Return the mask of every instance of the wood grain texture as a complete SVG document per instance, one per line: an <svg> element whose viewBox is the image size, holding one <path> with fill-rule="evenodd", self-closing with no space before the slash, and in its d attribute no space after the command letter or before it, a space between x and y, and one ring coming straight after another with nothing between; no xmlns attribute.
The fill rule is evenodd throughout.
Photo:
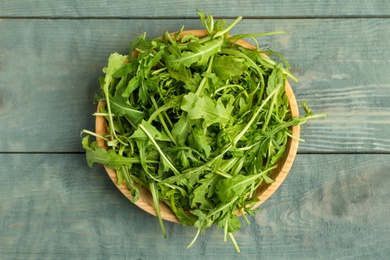
<svg viewBox="0 0 390 260"><path fill-rule="evenodd" d="M102 75L101 70L106 64L108 55L115 51L126 53L130 42L137 38L142 32L147 31L150 38L160 36L164 30L175 31L184 24L187 29L201 28L200 22L196 20L109 20L40 20L6 19L0 21L0 65L0 134L0 152L82 152L79 134L83 128L93 130L93 119L91 115L94 111L93 97L98 91L98 77ZM316 113L328 113L328 118L309 122L301 127L302 137L306 142L300 144L299 152L390 152L390 106L389 61L390 19L265 19L263 20L245 20L239 23L232 33L249 33L280 30L286 30L286 35L260 38L260 46L264 49L271 48L284 54L291 64L300 82L292 84L298 103L307 101Z"/></svg>
<svg viewBox="0 0 390 260"><path fill-rule="evenodd" d="M0 259L225 259L390 259L390 163L389 159L390 145L390 66L390 0L353 1L289 0L264 1L260 0L169 1L101 0L92 1L56 0L14 0L0 2ZM328 118L309 122L301 126L301 136L306 142L300 142L298 154L290 173L279 189L261 207L249 226L243 222L243 228L234 234L242 252L239 257L230 242L223 243L223 231L215 226L200 236L196 244L189 250L185 248L195 235L196 229L164 221L169 238L163 239L157 219L131 204L116 188L101 166L88 169L78 133L84 128L94 130L94 119L91 115L97 107L91 102L98 89L98 79L110 53L115 51L126 53L130 42L146 31L149 38L160 36L165 30L176 31L184 24L186 29L201 29L195 9L200 9L218 17L233 18L241 14L244 18L231 33L253 33L283 29L287 34L259 39L261 49L271 48L284 54L301 82L292 84L298 103L305 102L317 113L328 113Z"/></svg>
<svg viewBox="0 0 390 260"><path fill-rule="evenodd" d="M0 259L156 259L186 258L191 259L236 259L235 251L230 242L223 243L223 231L215 227L200 236L197 243L189 251L185 248L195 233L195 228L165 222L168 238L163 238L156 218L142 211L130 203L115 187L101 166L89 169L82 154L16 154L8 155L0 154L0 161L0 237ZM249 259L297 259L386 259L390 253L390 200L389 183L390 163L387 155L298 155L291 173L277 192L264 203L248 227L243 220L243 229L234 234L242 250L241 258Z"/></svg>
<svg viewBox="0 0 390 260"><path fill-rule="evenodd" d="M22 0L0 1L0 16L11 17L39 17L43 16L48 17L118 17L123 18L146 17L178 17L193 18L197 16L195 10L198 9L211 13L216 16L235 16L242 15L248 17L288 17L301 16L308 17L325 16L329 17L348 16L388 16L390 12L390 3L386 0L375 0L367 1L359 0L342 2L334 0L323 1L319 0L314 0L309 3L305 0L286 1L286 0L265 1L247 0L240 1L230 0L225 1L219 0L210 1L204 0L189 2L177 0L169 1L162 1L146 0L142 1L130 0L131 1L119 0L114 2L105 0L70 1L58 0L53 0L49 2L42 0L36 0L30 1Z"/></svg>

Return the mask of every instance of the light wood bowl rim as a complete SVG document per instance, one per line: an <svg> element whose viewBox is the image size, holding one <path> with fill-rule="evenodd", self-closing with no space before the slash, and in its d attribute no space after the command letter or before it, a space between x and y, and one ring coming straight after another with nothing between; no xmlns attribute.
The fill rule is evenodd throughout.
<svg viewBox="0 0 390 260"><path fill-rule="evenodd" d="M253 208L257 208L276 192L275 191L281 186L290 171L295 159L298 150L300 131L300 126L292 126L292 135L294 138L289 137L286 151L284 156L279 160L278 165L274 172L275 177L273 183L263 186L258 191L256 195L260 200ZM146 188L142 187L140 189L140 198L134 204L143 210L157 217L157 215L150 192ZM116 171L104 165L105 170L112 181L124 196L130 200L132 200L131 193L124 183L118 186ZM291 113L293 117L299 117L299 111L296 99L293 91L288 81L286 81L285 92L289 100ZM181 223L168 206L164 203L160 201L160 207L161 217L165 220L172 222ZM106 133L107 122L103 116L96 116L95 126L95 130L98 135L104 136ZM193 34L198 37L203 37L207 36L207 31L203 30L189 30L181 32L180 37L189 34ZM255 46L243 40L236 41L236 43L246 48L255 49ZM105 142L103 139L97 138L98 146L106 149ZM99 101L97 108L97 112L100 112L100 107L105 106L105 101Z"/></svg>

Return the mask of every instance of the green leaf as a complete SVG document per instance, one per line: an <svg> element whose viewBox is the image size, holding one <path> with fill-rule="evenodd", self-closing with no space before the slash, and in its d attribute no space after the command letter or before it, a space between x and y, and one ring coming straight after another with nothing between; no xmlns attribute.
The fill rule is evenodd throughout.
<svg viewBox="0 0 390 260"><path fill-rule="evenodd" d="M138 96L138 103L139 103L144 106L146 106L148 103L150 99L149 89L152 84L148 84L149 82L143 79L142 78Z"/></svg>
<svg viewBox="0 0 390 260"><path fill-rule="evenodd" d="M161 141L170 141L169 137L161 132L155 127L151 124L148 122L144 120L142 120L141 124L151 135L154 139ZM129 137L133 139L137 139L143 141L147 141L148 139L148 137L142 129L138 127L138 129Z"/></svg>
<svg viewBox="0 0 390 260"><path fill-rule="evenodd" d="M198 42L192 42L188 43L187 48L188 46L189 51L181 51L177 48L173 47L172 48L168 48L171 53L166 59L166 63L169 68L176 70L182 70L189 67L194 64L205 65L210 57L211 56L219 52L223 43L223 38L217 38L203 44L201 44Z"/></svg>
<svg viewBox="0 0 390 260"><path fill-rule="evenodd" d="M268 184L274 183L276 181L272 179L268 176L266 175L263 175L263 177L264 181Z"/></svg>
<svg viewBox="0 0 390 260"><path fill-rule="evenodd" d="M135 90L140 86L141 80L139 75L135 75L137 76L132 77L127 86L125 90L122 94L123 97L130 97L131 93Z"/></svg>
<svg viewBox="0 0 390 260"><path fill-rule="evenodd" d="M224 80L230 79L234 77L242 75L248 68L244 59L240 58L237 58L233 56L224 55L222 56L215 56L213 63L213 70L216 74L219 77Z"/></svg>
<svg viewBox="0 0 390 260"><path fill-rule="evenodd" d="M195 92L200 82L200 79L193 76L190 70L191 69L185 69L181 70L169 70L170 75L175 79L184 83L184 88L185 88L192 92Z"/></svg>
<svg viewBox="0 0 390 260"><path fill-rule="evenodd" d="M106 77L111 77L120 69L125 66L125 61L126 61L128 57L120 54L116 52L110 55L108 61L108 66L104 68L103 67L103 71L106 75Z"/></svg>
<svg viewBox="0 0 390 260"><path fill-rule="evenodd" d="M135 71L136 67L135 65L134 67L134 63L125 63L122 67L115 71L112 75L113 78L119 78L124 77L129 74Z"/></svg>
<svg viewBox="0 0 390 260"><path fill-rule="evenodd" d="M160 225L160 227L162 231L164 237L166 237L166 233L162 218L160 209L159 204L159 193L155 184L156 183L151 182L150 184L149 182L149 189L152 195L154 208L155 208L156 212Z"/></svg>
<svg viewBox="0 0 390 260"><path fill-rule="evenodd" d="M120 155L116 154L114 150L110 149L108 151L102 148L98 147L96 140L90 144L89 142L90 138L89 136L85 136L82 142L83 146L86 151L86 157L89 167L92 167L94 163L105 165L110 168L117 170L124 165L130 165L134 163L138 163L140 162L139 158L127 158Z"/></svg>
<svg viewBox="0 0 390 260"><path fill-rule="evenodd" d="M194 198L193 196L191 203L191 207L194 208L199 204L201 205L205 203L208 203L206 199L207 195L209 197L214 194L208 194L210 191L210 186L214 186L217 181L222 177L214 173L208 173L202 179L197 182L201 184L193 191Z"/></svg>
<svg viewBox="0 0 390 260"><path fill-rule="evenodd" d="M183 150L178 154L182 167L184 168L182 169L186 169L190 167L190 162L188 158L188 154Z"/></svg>
<svg viewBox="0 0 390 260"><path fill-rule="evenodd" d="M202 11L198 10L197 11L202 24L208 32L210 35L213 32L214 28L214 20L212 15L205 15Z"/></svg>
<svg viewBox="0 0 390 260"><path fill-rule="evenodd" d="M193 52L193 56L198 58L197 59L197 65L203 65L207 64L208 61L211 56L218 53L221 49L221 47L223 43L223 38L217 38L209 41L203 44L202 44L198 42L192 42L188 43L187 47Z"/></svg>
<svg viewBox="0 0 390 260"><path fill-rule="evenodd" d="M147 65L148 69L153 69L160 61L162 59L165 52L163 48L160 50L155 54L154 55L152 59L151 58Z"/></svg>
<svg viewBox="0 0 390 260"><path fill-rule="evenodd" d="M201 151L203 150L207 158L210 156L211 149L210 145L209 145L206 137L201 129L195 128L192 131L192 132L188 138L190 143L190 146L193 147L199 151Z"/></svg>
<svg viewBox="0 0 390 260"><path fill-rule="evenodd" d="M182 43L184 43L192 41L199 41L199 38L193 34L187 34L183 36L180 41Z"/></svg>
<svg viewBox="0 0 390 260"><path fill-rule="evenodd" d="M220 203L217 207L208 213L208 217L213 217L213 219L218 219L219 217L224 215L228 213L232 213L236 208L235 204L236 202L239 198L239 196L237 195L230 200L225 202Z"/></svg>
<svg viewBox="0 0 390 260"><path fill-rule="evenodd" d="M190 127L190 123L186 115L183 115L173 127L171 132L177 143L178 144L183 144L186 142Z"/></svg>
<svg viewBox="0 0 390 260"><path fill-rule="evenodd" d="M107 67L103 68L103 72L105 73L103 84L101 84L101 88L106 96L106 99L109 99L109 95L110 91L109 92L110 86L114 84L114 79L113 75L119 70L123 68L126 64L127 56L122 55L115 52L110 55L108 59L108 63Z"/></svg>
<svg viewBox="0 0 390 260"><path fill-rule="evenodd" d="M226 108L222 103L221 99L214 100L207 96L200 97L193 93L189 93L184 96L181 105L181 109L188 112L188 119L197 119L204 118L204 125L206 128L211 125L215 123L219 123L225 125L229 123L231 118L230 114L232 109L233 108Z"/></svg>
<svg viewBox="0 0 390 260"><path fill-rule="evenodd" d="M238 216L234 214L233 214L230 216L228 230L230 233L235 232L241 229L241 223Z"/></svg>
<svg viewBox="0 0 390 260"><path fill-rule="evenodd" d="M226 233L225 236L225 241L227 237L226 236L228 233L232 233L241 229L241 223L238 216L229 212L228 212L225 214L220 218L218 222L218 226L222 229L225 229Z"/></svg>
<svg viewBox="0 0 390 260"><path fill-rule="evenodd" d="M124 116L128 120L134 125L140 124L142 120L145 116L145 113L136 109L131 107L126 101L124 98L120 97L114 97L110 99L111 110L114 115L115 113L115 116Z"/></svg>
<svg viewBox="0 0 390 260"><path fill-rule="evenodd" d="M189 214L184 211L182 207L173 206L174 204L175 203L171 203L171 207L174 213L179 220L182 225L190 226L194 226L194 225L197 220L197 218L193 215Z"/></svg>
<svg viewBox="0 0 390 260"><path fill-rule="evenodd" d="M125 181L125 183L127 187L130 191L131 192L132 200L131 200L133 203L139 200L139 189L137 185L135 185L134 180L131 178L135 175L132 175L130 172L131 165L128 165L121 167L120 171L116 171L121 173ZM119 181L118 184L119 186Z"/></svg>
<svg viewBox="0 0 390 260"><path fill-rule="evenodd" d="M268 94L270 94L274 89L279 87L280 85L284 86L285 84L286 78L287 76L283 73L282 69L282 65L280 62L274 69L268 79L267 95ZM281 90L284 90L284 87L282 87Z"/></svg>
<svg viewBox="0 0 390 260"><path fill-rule="evenodd" d="M91 150L92 148L90 144L90 137L91 136L87 135L86 136L82 138L82 145L85 150Z"/></svg>
<svg viewBox="0 0 390 260"><path fill-rule="evenodd" d="M223 179L219 181L216 185L216 193L221 201L226 203L227 202L231 201L234 197L238 196L242 196L247 187L261 178L268 172L274 168L275 167L273 167L254 175L245 176L243 175L236 175L231 178L227 179Z"/></svg>
<svg viewBox="0 0 390 260"><path fill-rule="evenodd" d="M204 212L201 210L197 209L191 211L192 214L198 217L197 221L194 223L194 227L198 228L202 232L213 224L213 220Z"/></svg>
<svg viewBox="0 0 390 260"><path fill-rule="evenodd" d="M227 202L229 201L236 196L241 196L245 190L251 183L254 179L254 177L250 178L247 176L239 175L237 175L229 179L224 179L219 181L216 186L216 193L221 201L223 202Z"/></svg>

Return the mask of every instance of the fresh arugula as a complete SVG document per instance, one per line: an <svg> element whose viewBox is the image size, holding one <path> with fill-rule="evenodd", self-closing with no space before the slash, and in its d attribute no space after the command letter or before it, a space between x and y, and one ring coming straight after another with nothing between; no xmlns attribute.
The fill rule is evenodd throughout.
<svg viewBox="0 0 390 260"><path fill-rule="evenodd" d="M252 207L258 200L253 193L263 183L273 183L269 175L285 152L288 139L291 135L290 127L301 124L310 119L324 117L325 115L316 115L304 104L306 115L300 118L293 118L289 110L289 102L284 89L287 78L296 79L289 71L289 66L281 54L271 51L265 52L276 56L282 62L278 62L262 55L259 49L248 49L234 43L242 38L276 34L282 32L228 36L229 31L240 21L241 16L228 26L223 20L214 21L213 17L198 11L201 21L209 35L201 39L194 35L178 36L182 29L176 34L165 33L163 38L147 40L145 33L131 45L129 55L114 53L108 58L108 66L103 69L105 77L101 79L101 90L100 99L106 101L106 108L95 115L105 116L108 123L108 134L100 136L84 129L86 135L82 141L89 167L95 163L103 164L117 171L118 183L125 183L131 192L134 201L138 199L140 186L150 190L164 236L166 236L158 202L163 201L169 206L182 224L196 227L198 231L190 246L195 242L199 234L215 223L224 230L224 240L230 238L239 253L239 247L232 234L242 227L236 212L241 212L248 223L245 213L253 215L255 211ZM107 150L99 147L96 141L90 143L90 134L105 140Z"/></svg>

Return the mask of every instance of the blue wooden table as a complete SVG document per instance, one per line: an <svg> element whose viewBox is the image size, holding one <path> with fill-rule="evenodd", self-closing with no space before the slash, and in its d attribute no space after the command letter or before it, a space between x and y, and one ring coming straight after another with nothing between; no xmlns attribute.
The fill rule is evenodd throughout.
<svg viewBox="0 0 390 260"><path fill-rule="evenodd" d="M0 2L0 259L234 259L238 257L244 259L390 259L390 4L388 0L323 1L319 0L236 1L232 0L196 1L105 1L101 0L67 1L14 0ZM91 102L99 89L98 79L110 53L127 51L129 43L145 32L150 39L159 36L165 31L175 32L183 25L188 29L201 29L195 8L229 21L241 14L244 18L231 33L250 33L284 30L287 34L259 39L261 49L271 48L285 54L300 82L291 83L299 103L307 101L315 112L328 114L327 119L311 121L301 127L301 137L307 141L300 144L295 163L286 180L273 196L262 205L260 211L235 236L242 252L238 255L230 243L223 242L223 234L219 228L210 228L190 250L185 248L196 232L194 228L166 222L168 239L162 237L157 219L132 204L119 192L100 165L89 169L79 135L82 129L94 129L93 113L96 106Z"/></svg>

